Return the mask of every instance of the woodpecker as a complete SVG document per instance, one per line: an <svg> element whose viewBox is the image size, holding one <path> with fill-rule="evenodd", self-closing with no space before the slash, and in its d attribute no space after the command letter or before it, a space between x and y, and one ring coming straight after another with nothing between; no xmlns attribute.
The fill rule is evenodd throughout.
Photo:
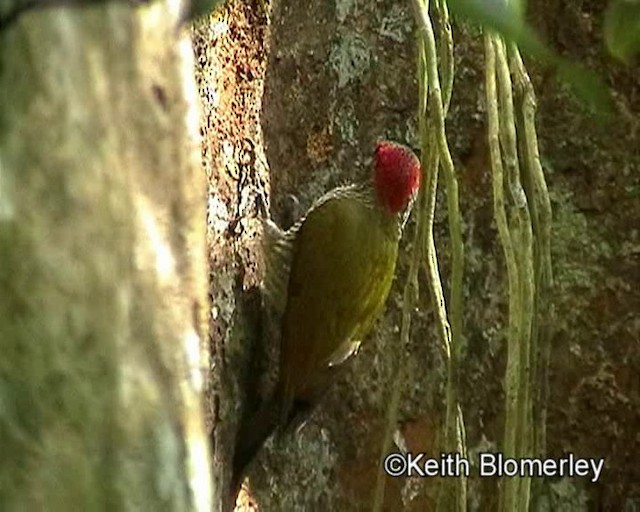
<svg viewBox="0 0 640 512"><path fill-rule="evenodd" d="M357 350L372 325L383 310L394 276L400 236L421 181L420 162L411 149L398 143L383 141L377 143L374 153L372 177L364 183L338 187L318 199L303 217L285 232L268 219L265 223L263 246L266 265L264 284L265 294L280 320L280 355L278 379L273 395L250 420L241 427L237 440L234 464L234 486L238 487L244 470L271 432L290 423L298 411L311 409L332 379L331 369L339 365Z"/></svg>

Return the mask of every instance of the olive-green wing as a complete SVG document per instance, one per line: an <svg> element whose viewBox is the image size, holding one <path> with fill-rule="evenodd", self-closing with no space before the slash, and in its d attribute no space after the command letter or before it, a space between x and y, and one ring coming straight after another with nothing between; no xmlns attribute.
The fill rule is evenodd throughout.
<svg viewBox="0 0 640 512"><path fill-rule="evenodd" d="M326 202L311 211L301 226L294 244L287 295L287 305L283 316L280 376L286 409L294 398L300 398L313 383L315 377L345 350L345 344L362 338L383 307L393 278L397 253L397 235L380 213L360 201L345 197L338 197Z"/></svg>

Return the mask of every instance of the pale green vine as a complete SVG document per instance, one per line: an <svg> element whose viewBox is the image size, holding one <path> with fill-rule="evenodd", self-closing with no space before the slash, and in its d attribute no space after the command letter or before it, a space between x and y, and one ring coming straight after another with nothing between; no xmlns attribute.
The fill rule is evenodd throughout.
<svg viewBox="0 0 640 512"><path fill-rule="evenodd" d="M535 99L530 81L516 45L511 43L508 47L500 36L485 32L485 76L488 135L493 187L494 213L506 262L509 300L509 326L507 338L507 366L505 376L505 423L502 450L505 456L518 458L543 455L545 449L546 385L550 332L548 295L552 285L550 246L551 207L545 181L540 163L535 124ZM501 484L500 511L528 511L531 503L531 478L507 478Z"/></svg>
<svg viewBox="0 0 640 512"><path fill-rule="evenodd" d="M398 408L405 376L405 361L404 354L409 338L411 315L417 300L417 274L420 260L426 265L430 292L436 310L437 324L447 364L446 411L444 438L440 451L460 453L464 457L466 453L464 423L458 396L462 330L464 251L457 179L445 132L445 119L452 93L454 69L453 44L446 0L437 0L436 7L440 23L440 50L439 59L427 0L412 0L419 31L418 45L419 125L422 153L423 184L418 201L417 220L413 241L413 254L405 288L401 334L402 348L398 357L392 395L387 413L385 435L381 454L383 458L389 451L393 431L397 423ZM447 195L447 204L452 251L450 313L449 318L439 271L433 231L439 164L442 163ZM437 509L467 511L466 477L443 480ZM374 496L373 511L381 511L384 497L384 474L380 467ZM440 73L445 91L441 90Z"/></svg>

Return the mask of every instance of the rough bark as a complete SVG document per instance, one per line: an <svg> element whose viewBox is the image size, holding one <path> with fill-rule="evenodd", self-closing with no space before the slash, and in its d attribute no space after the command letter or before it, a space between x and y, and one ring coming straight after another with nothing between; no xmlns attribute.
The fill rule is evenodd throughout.
<svg viewBox="0 0 640 512"><path fill-rule="evenodd" d="M261 300L258 290L262 266L259 250L260 222L258 217L265 204L269 184L259 120L262 102L267 39L266 12L259 1L249 2L232 2L195 25L193 33L194 49L197 61L196 76L204 111L200 126L203 136L202 158L208 182L207 237L208 264L210 273L209 292L212 302L210 317L211 381L207 392L208 422L212 446L214 490L214 510L228 511L231 506L229 492L234 442L241 417L259 401L259 383L254 377L264 372L269 366L261 352L263 334L260 327Z"/></svg>
<svg viewBox="0 0 640 512"><path fill-rule="evenodd" d="M125 4L45 9L26 13L0 34L0 357L0 510L210 510L209 457L200 394L203 387L206 283L204 252L205 188L199 161L198 107L189 38L179 29L177 5L159 1L137 9Z"/></svg>

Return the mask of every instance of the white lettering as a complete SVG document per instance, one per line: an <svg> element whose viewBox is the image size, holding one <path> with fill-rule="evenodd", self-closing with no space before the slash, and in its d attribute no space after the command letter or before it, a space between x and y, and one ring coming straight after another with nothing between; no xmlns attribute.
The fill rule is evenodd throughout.
<svg viewBox="0 0 640 512"><path fill-rule="evenodd" d="M591 480L592 482L596 482L599 480L601 472L603 468L604 464L604 458L600 458L602 459L587 459L587 460L591 465L594 475L592 479Z"/></svg>
<svg viewBox="0 0 640 512"><path fill-rule="evenodd" d="M498 471L496 462L496 458L495 454L491 453L479 453L480 463L480 476L483 477L496 476Z"/></svg>

